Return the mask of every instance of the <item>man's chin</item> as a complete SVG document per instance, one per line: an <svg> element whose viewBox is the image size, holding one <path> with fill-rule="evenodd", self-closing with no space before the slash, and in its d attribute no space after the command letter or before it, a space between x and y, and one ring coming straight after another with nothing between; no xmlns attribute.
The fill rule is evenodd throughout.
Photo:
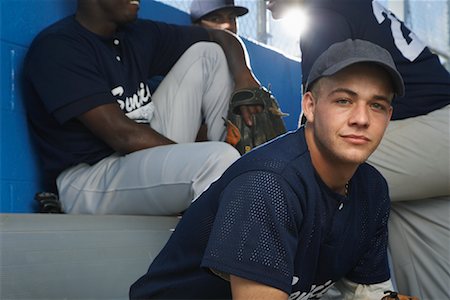
<svg viewBox="0 0 450 300"><path fill-rule="evenodd" d="M133 22L137 20L137 15L130 15L125 19L121 20L120 25L122 26Z"/></svg>

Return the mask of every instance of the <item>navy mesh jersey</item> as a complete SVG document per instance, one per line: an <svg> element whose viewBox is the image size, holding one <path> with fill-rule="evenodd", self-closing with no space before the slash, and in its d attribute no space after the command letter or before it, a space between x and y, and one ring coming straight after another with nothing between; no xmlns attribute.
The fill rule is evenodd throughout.
<svg viewBox="0 0 450 300"><path fill-rule="evenodd" d="M423 115L450 104L450 74L442 65L439 60L422 41L393 14L376 1L368 0L316 0L307 2L307 14L309 18L307 30L302 34L300 45L302 56L302 64L303 84L305 84L311 68L316 58L335 42L343 41L349 38L367 40L379 45L389 51L393 58L395 63L405 82L405 96L394 99L393 104L393 120L401 119Z"/></svg>
<svg viewBox="0 0 450 300"><path fill-rule="evenodd" d="M386 252L387 238L387 223L390 202L386 182L374 168L366 164L361 165L351 180L348 197L334 193L316 175L311 163L302 127L248 153L230 167L221 178L196 200L183 216L175 231L164 248L154 261L146 274L133 284L130 291L131 298L178 299L231 299L229 282L225 280L228 273L281 289L291 295L291 299L315 299L324 294L333 283L344 277L362 284L378 283L390 279Z"/></svg>

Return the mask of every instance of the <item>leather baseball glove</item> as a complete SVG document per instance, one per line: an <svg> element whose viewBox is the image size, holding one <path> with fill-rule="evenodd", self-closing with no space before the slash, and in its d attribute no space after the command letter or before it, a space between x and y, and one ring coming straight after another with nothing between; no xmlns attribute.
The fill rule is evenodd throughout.
<svg viewBox="0 0 450 300"><path fill-rule="evenodd" d="M238 90L232 94L229 108L228 117L226 121L227 131L227 136L226 141L232 145L242 154L248 152L255 147L280 135L286 132L286 128L282 117L287 115L281 111L279 106L274 96L264 87ZM240 113L239 107L243 105L260 105L263 109L261 113L252 114L253 125L250 127L246 125Z"/></svg>
<svg viewBox="0 0 450 300"><path fill-rule="evenodd" d="M419 300L417 297L404 295L399 294L396 292L391 291L387 291L385 292L386 296L385 296L380 300Z"/></svg>

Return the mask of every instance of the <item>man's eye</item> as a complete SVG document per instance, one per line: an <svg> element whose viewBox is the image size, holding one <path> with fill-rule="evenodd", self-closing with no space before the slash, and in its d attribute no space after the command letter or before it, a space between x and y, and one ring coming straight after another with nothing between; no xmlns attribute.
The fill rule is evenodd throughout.
<svg viewBox="0 0 450 300"><path fill-rule="evenodd" d="M218 23L222 20L221 19L217 17L209 17L207 20L211 22Z"/></svg>
<svg viewBox="0 0 450 300"><path fill-rule="evenodd" d="M371 107L377 110L387 110L387 107L385 105L378 103L373 103L372 102Z"/></svg>
<svg viewBox="0 0 450 300"><path fill-rule="evenodd" d="M348 104L351 102L347 99L340 99L336 101L338 104L342 104L343 105Z"/></svg>

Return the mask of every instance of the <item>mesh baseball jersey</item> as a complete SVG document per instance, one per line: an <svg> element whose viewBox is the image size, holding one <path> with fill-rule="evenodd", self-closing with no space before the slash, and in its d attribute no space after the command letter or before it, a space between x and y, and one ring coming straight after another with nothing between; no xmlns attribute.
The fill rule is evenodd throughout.
<svg viewBox="0 0 450 300"><path fill-rule="evenodd" d="M164 248L151 265L147 274L142 277L131 287L130 298L179 299L231 299L229 282L221 278L226 274L232 274L283 290L294 299L314 299L321 296L338 280L344 277L361 284L371 284L386 281L390 278L386 252L387 238L387 224L390 202L386 183L382 176L371 166L362 163L350 181L349 193L347 197L334 193L322 182L313 169L305 140L303 126L295 132L287 134L245 155L228 169L223 176L196 200L183 216L175 231Z"/></svg>
<svg viewBox="0 0 450 300"><path fill-rule="evenodd" d="M425 114L450 104L450 74L441 64L438 57L431 53L430 49L393 14L376 1L368 0L315 0L313 1L306 1L307 13L309 20L308 26L301 38L300 45L302 56L302 64L303 84L305 84L307 77L316 58L332 44L350 38L368 40L383 47L391 53L395 63L405 82L405 96L394 99L392 120L407 118Z"/></svg>
<svg viewBox="0 0 450 300"><path fill-rule="evenodd" d="M90 132L76 117L100 105L118 102L126 115L137 122L148 122L149 105L151 96L147 81L151 77L157 75L165 75L189 46L198 41L208 39L207 33L203 28L178 26L145 20L138 20L119 29L114 36L106 39L87 30L78 23L72 15L46 28L34 40L27 55L25 66L25 82L26 104L30 122L47 177L47 183L51 189L57 175L66 168L81 163L92 164L111 154L113 150Z"/></svg>

